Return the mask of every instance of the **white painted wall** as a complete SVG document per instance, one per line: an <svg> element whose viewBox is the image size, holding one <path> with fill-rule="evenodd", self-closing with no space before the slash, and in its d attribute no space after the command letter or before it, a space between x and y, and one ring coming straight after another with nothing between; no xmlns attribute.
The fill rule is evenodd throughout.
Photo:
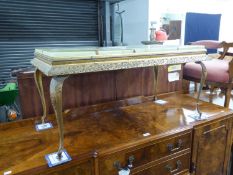
<svg viewBox="0 0 233 175"><path fill-rule="evenodd" d="M222 40L229 41L233 42L233 32L231 28L232 19L233 13L232 6L233 8L233 0L149 0L149 21L159 20L162 13L177 13L182 15L185 17L186 12L211 13L209 14L222 14L221 20L220 33L219 39Z"/></svg>
<svg viewBox="0 0 233 175"><path fill-rule="evenodd" d="M148 9L149 5L149 0L127 0L120 3L120 10L125 10L125 12L123 15L124 36L124 43L128 45L136 45L141 44L141 41L143 41L147 40L148 34L149 13Z"/></svg>

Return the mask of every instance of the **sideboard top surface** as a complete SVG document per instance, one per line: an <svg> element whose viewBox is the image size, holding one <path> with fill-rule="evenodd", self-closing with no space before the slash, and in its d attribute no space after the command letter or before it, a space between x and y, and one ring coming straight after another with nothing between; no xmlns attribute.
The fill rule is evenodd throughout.
<svg viewBox="0 0 233 175"><path fill-rule="evenodd" d="M121 150L128 149L136 143L143 144L163 138L176 133L189 130L195 125L203 122L196 122L187 115L195 111L196 100L186 95L178 94L162 98L168 102L163 105L157 104L145 98L141 97L87 107L82 107L64 111L65 129L65 146L73 160L69 164L75 161L83 160L92 157L94 152L99 156L103 156L110 150ZM0 174L6 171L10 171L14 174L18 173L27 174L33 170L39 172L49 169L44 156L49 153L56 152L58 144L58 133L54 115L50 115L49 119L56 126L52 129L41 132L36 132L34 124L38 118L29 119L12 123L0 124ZM204 102L201 102L200 107L202 111L210 116L209 120L232 114L232 110ZM150 133L150 136L146 137L143 136L144 133Z"/></svg>

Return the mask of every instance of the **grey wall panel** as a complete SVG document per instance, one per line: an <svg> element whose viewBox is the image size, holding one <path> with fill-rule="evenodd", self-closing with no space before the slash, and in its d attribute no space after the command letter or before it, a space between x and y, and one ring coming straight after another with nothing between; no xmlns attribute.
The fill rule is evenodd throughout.
<svg viewBox="0 0 233 175"><path fill-rule="evenodd" d="M125 13L123 13L123 22L124 34L123 38L124 40L124 44L129 45L137 45L141 44L141 41L146 41L148 40L149 32L148 28L149 24L149 0L128 0L120 3L120 11L125 10ZM119 18L119 16L115 14L115 16Z"/></svg>
<svg viewBox="0 0 233 175"><path fill-rule="evenodd" d="M10 71L12 69L30 66L30 61L33 57L34 49L37 47L64 47L87 46L98 46L98 0L33 0L0 0L0 81L5 81L10 79Z"/></svg>

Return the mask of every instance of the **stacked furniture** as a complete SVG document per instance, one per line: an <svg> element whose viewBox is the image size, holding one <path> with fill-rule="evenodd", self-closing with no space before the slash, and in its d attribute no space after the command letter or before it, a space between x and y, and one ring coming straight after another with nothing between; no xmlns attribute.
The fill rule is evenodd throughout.
<svg viewBox="0 0 233 175"><path fill-rule="evenodd" d="M200 175L213 174L226 174L228 167L230 156L230 152L232 141L232 116L233 112L226 108L204 102L199 103L200 110L209 118L197 121L191 115L196 112L196 99L184 94L178 93L171 93L157 96L155 89L153 96L142 96L110 101L103 103L80 107L66 110L62 113L64 121L64 128L59 121L59 115L50 114L46 116L46 120L53 123L54 128L38 132L35 129L35 123L42 122L40 118L36 117L16 122L8 123L0 125L0 165L0 174L19 174L68 175L115 175L128 172L128 174L141 175L194 174ZM201 61L206 59L205 52L202 47L188 46L180 49L169 48L165 51L160 49L150 53L150 57L140 55L140 60L150 59L153 63L148 66L189 62L194 61ZM63 137L61 130L63 129L64 133L64 147L71 157L72 161L50 168L49 168L44 156L56 151L58 143ZM124 58L109 61L113 65L122 61L130 62L126 69L130 68L130 65L136 65L145 66L145 64L131 64L134 60L139 61L138 54L131 58L123 56ZM88 64L92 64L90 60ZM56 114L60 113L56 110Z"/></svg>

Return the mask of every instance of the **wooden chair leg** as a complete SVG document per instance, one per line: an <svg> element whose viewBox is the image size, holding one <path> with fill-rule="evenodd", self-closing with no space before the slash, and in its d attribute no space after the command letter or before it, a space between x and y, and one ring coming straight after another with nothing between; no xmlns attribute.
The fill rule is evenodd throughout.
<svg viewBox="0 0 233 175"><path fill-rule="evenodd" d="M210 89L209 100L210 103L213 103L213 92L215 88L215 87L211 85L210 87L209 85Z"/></svg>
<svg viewBox="0 0 233 175"><path fill-rule="evenodd" d="M230 108L229 107L229 106L231 95L231 91L232 89L228 87L225 91L225 98L224 107Z"/></svg>
<svg viewBox="0 0 233 175"><path fill-rule="evenodd" d="M194 82L194 91L197 92L197 84L198 83Z"/></svg>
<svg viewBox="0 0 233 175"><path fill-rule="evenodd" d="M183 93L189 93L190 89L190 81L183 79L182 82L182 89Z"/></svg>
<svg viewBox="0 0 233 175"><path fill-rule="evenodd" d="M215 88L212 84L210 87L210 94L213 94L213 92Z"/></svg>

